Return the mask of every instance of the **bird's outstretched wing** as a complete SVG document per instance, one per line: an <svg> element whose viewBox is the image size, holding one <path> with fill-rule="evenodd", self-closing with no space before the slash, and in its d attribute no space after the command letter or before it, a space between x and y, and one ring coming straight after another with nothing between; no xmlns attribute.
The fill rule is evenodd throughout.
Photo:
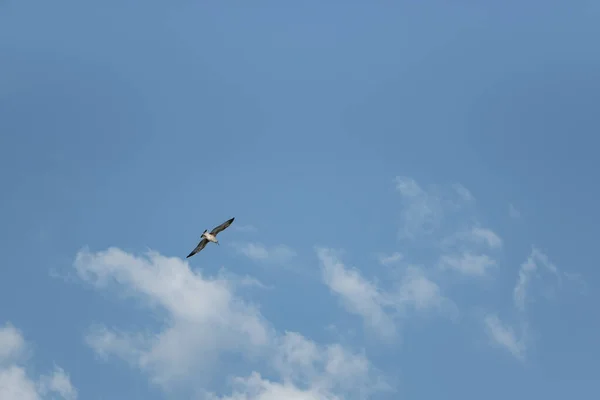
<svg viewBox="0 0 600 400"><path fill-rule="evenodd" d="M226 221L220 225L214 228L213 229L210 233L215 236L220 232L224 230L231 225L235 218L235 217Z"/></svg>
<svg viewBox="0 0 600 400"><path fill-rule="evenodd" d="M186 258L188 258L194 255L199 252L205 247L208 242L209 241L205 238L203 238L196 247Z"/></svg>

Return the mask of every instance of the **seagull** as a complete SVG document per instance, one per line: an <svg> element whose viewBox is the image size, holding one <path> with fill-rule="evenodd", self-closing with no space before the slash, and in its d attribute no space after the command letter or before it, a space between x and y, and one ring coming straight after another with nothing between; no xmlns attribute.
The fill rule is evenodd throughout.
<svg viewBox="0 0 600 400"><path fill-rule="evenodd" d="M186 258L190 257L201 251L206 245L209 241L215 243L219 245L219 243L216 238L217 234L221 232L231 225L235 218L235 217L226 221L220 225L212 229L211 233L207 233L207 229L202 233L200 242L196 247Z"/></svg>

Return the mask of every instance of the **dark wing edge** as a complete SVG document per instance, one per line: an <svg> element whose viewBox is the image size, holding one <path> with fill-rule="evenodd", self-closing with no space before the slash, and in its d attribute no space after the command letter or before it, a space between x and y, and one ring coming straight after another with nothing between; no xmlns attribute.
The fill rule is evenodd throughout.
<svg viewBox="0 0 600 400"><path fill-rule="evenodd" d="M202 239L196 247L186 258L188 258L196 254L202 250L206 245L208 241L206 238Z"/></svg>
<svg viewBox="0 0 600 400"><path fill-rule="evenodd" d="M232 218L226 221L220 225L214 228L213 229L210 233L212 234L210 235L216 235L224 230L231 225L235 218L235 217Z"/></svg>

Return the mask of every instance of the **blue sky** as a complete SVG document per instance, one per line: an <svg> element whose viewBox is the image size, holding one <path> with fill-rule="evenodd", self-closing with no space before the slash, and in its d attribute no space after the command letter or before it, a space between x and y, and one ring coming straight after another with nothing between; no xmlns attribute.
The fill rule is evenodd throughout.
<svg viewBox="0 0 600 400"><path fill-rule="evenodd" d="M0 276L0 398L5 399L194 399L249 400L418 399L593 398L597 394L600 326L595 316L600 276L597 269L599 144L600 56L595 50L600 9L593 1L471 2L250 2L63 1L0 1L0 239L3 261ZM199 254L185 261L202 232L235 215L235 223Z"/></svg>

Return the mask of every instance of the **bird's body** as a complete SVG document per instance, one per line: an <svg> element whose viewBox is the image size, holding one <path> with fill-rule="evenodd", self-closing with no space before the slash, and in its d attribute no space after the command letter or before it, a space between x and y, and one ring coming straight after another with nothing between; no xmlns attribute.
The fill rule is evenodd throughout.
<svg viewBox="0 0 600 400"><path fill-rule="evenodd" d="M216 243L218 243L218 240L217 240L215 235L212 235L212 234L208 232L204 232L202 235L203 238L205 238L211 242Z"/></svg>
<svg viewBox="0 0 600 400"><path fill-rule="evenodd" d="M226 221L220 225L214 228L209 232L206 230L202 233L200 241L196 247L186 258L188 258L194 255L200 251L205 247L208 242L219 244L218 240L216 238L217 234L225 229L230 226L233 221L234 221L235 217Z"/></svg>

